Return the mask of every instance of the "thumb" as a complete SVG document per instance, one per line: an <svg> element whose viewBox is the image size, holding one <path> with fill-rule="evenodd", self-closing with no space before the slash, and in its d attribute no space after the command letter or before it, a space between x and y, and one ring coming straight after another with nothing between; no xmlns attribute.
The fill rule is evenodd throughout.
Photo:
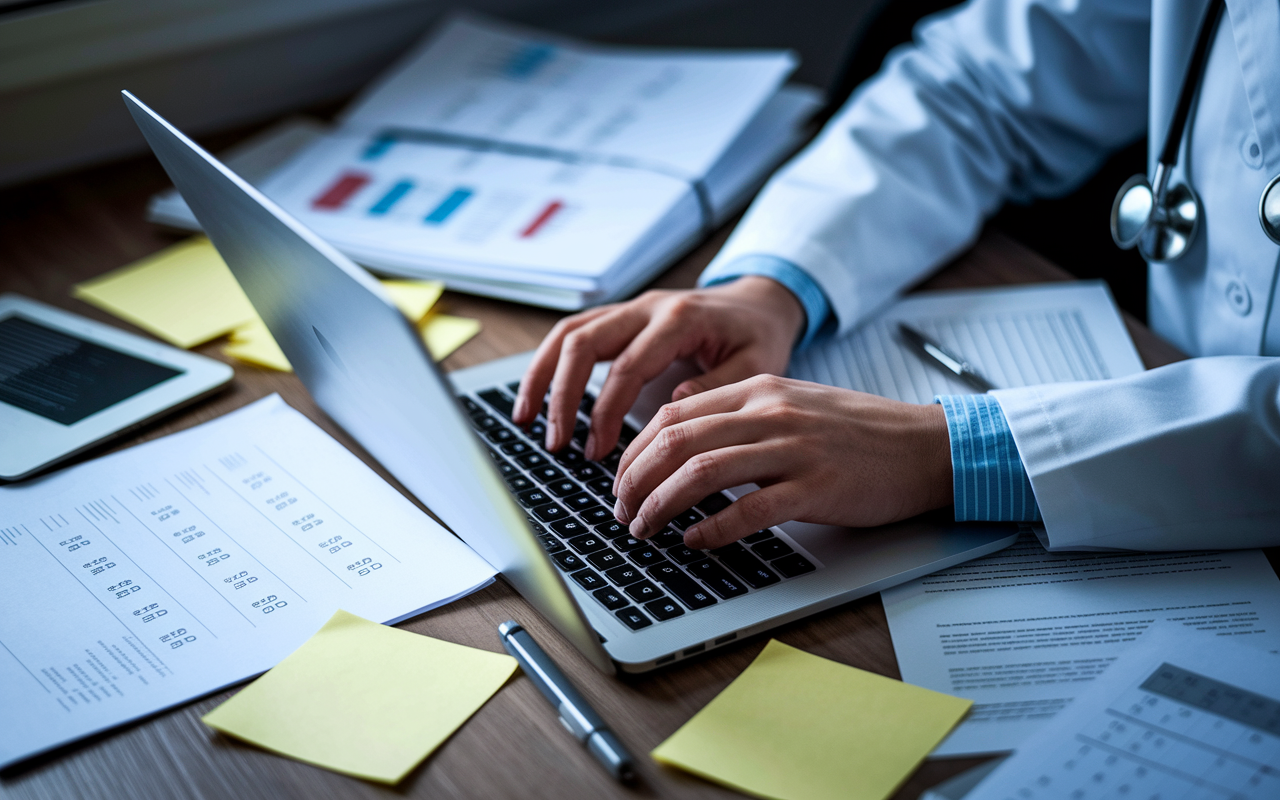
<svg viewBox="0 0 1280 800"><path fill-rule="evenodd" d="M672 402L678 401L687 397L744 380L762 372L749 349L741 349L720 364L703 374L684 381L675 388L672 394Z"/></svg>

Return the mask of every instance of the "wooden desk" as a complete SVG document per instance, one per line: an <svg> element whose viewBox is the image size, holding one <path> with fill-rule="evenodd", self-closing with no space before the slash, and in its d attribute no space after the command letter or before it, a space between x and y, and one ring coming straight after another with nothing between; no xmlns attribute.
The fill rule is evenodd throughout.
<svg viewBox="0 0 1280 800"><path fill-rule="evenodd" d="M213 733L198 719L233 692L223 692L79 744L9 772L0 781L0 796L19 798L286 798L407 796L418 797L738 797L733 793L680 772L661 768L644 756L725 687L759 652L765 640L754 639L643 677L607 677L594 670L501 581L490 588L403 624L404 629L499 652L496 625L509 617L525 623L544 644L640 760L641 785L628 791L614 783L565 732L527 678L517 676L400 787L389 789L278 757ZM126 328L126 324L70 297L71 285L153 252L174 240L142 221L146 198L167 184L155 161L140 159L0 193L0 291L15 291ZM900 677L878 594L777 630L771 635L806 651L889 676ZM498 301L450 294L444 299L452 312L481 318L484 332L445 362L447 369L463 367L533 348L560 315ZM237 364L235 384L222 394L150 427L105 452L152 439L216 417L275 391L362 457L363 451L319 412L296 377ZM989 234L969 253L924 284L928 289L1070 279L1066 273L1007 238ZM655 283L667 287L689 286L728 234L723 229ZM907 798L981 760L926 762L896 796ZM1161 365L1183 356L1130 319L1130 328L1148 366ZM219 343L199 347L199 352L221 359Z"/></svg>

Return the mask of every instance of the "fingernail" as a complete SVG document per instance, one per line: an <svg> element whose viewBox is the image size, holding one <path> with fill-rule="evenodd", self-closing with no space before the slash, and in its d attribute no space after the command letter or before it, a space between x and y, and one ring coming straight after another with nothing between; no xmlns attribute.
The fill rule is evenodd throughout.
<svg viewBox="0 0 1280 800"><path fill-rule="evenodd" d="M554 450L553 443L557 441L558 437L558 429L557 424L548 420L546 432L545 443L544 443L547 450Z"/></svg>
<svg viewBox="0 0 1280 800"><path fill-rule="evenodd" d="M631 536L636 539L645 539L649 536L646 522L643 517L639 517L634 522L629 524L629 528Z"/></svg>
<svg viewBox="0 0 1280 800"><path fill-rule="evenodd" d="M696 550L703 549L701 546L701 537L700 530L696 525L685 531L683 535L684 545L690 549Z"/></svg>
<svg viewBox="0 0 1280 800"><path fill-rule="evenodd" d="M522 397L518 397L514 407L513 416L518 419L523 419L527 411L527 401Z"/></svg>
<svg viewBox="0 0 1280 800"><path fill-rule="evenodd" d="M595 450L595 439L594 432L590 432L584 446L584 453L587 459L593 461L598 460Z"/></svg>
<svg viewBox="0 0 1280 800"><path fill-rule="evenodd" d="M624 524L628 524L630 522L629 515L621 499L619 499L615 505L614 512L616 519Z"/></svg>

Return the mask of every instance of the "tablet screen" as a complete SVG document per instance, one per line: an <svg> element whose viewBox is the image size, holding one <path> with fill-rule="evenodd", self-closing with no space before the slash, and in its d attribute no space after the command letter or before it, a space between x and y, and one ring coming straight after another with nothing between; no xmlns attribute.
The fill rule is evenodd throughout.
<svg viewBox="0 0 1280 800"><path fill-rule="evenodd" d="M182 373L179 371L81 339L19 316L10 316L0 321L0 401L68 426Z"/></svg>

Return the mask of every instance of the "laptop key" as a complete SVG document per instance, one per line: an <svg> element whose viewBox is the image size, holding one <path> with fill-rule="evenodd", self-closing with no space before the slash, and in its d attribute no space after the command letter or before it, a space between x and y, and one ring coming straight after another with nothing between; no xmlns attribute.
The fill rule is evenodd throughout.
<svg viewBox="0 0 1280 800"><path fill-rule="evenodd" d="M504 459L499 458L495 458L495 463L504 478L509 478L520 474L517 468Z"/></svg>
<svg viewBox="0 0 1280 800"><path fill-rule="evenodd" d="M513 395L518 395L520 386L520 381L514 381L507 384L507 387Z"/></svg>
<svg viewBox="0 0 1280 800"><path fill-rule="evenodd" d="M486 431L500 426L500 421L495 417L489 414L483 414L470 417L473 426L482 431Z"/></svg>
<svg viewBox="0 0 1280 800"><path fill-rule="evenodd" d="M690 609L696 610L716 604L717 600L708 590L701 586L673 564L666 562L648 570L649 576Z"/></svg>
<svg viewBox="0 0 1280 800"><path fill-rule="evenodd" d="M581 492L564 498L562 502L571 509L578 511L594 507L599 506L598 501L591 495L585 492Z"/></svg>
<svg viewBox="0 0 1280 800"><path fill-rule="evenodd" d="M645 602L662 597L662 593L654 583L648 580L643 580L624 587L624 592L635 601L640 602Z"/></svg>
<svg viewBox="0 0 1280 800"><path fill-rule="evenodd" d="M541 442L545 440L546 430L546 426L544 422L539 419L529 425L527 429L528 436L535 441Z"/></svg>
<svg viewBox="0 0 1280 800"><path fill-rule="evenodd" d="M585 394L579 404L579 409L585 416L590 417L593 411L594 403L594 399L590 394Z"/></svg>
<svg viewBox="0 0 1280 800"><path fill-rule="evenodd" d="M495 428L485 433L485 437L491 442L499 444L516 440L516 436L513 432L503 426L502 428Z"/></svg>
<svg viewBox="0 0 1280 800"><path fill-rule="evenodd" d="M707 497L695 504L695 507L705 515L710 516L730 506L732 502L728 497L721 493L716 493Z"/></svg>
<svg viewBox="0 0 1280 800"><path fill-rule="evenodd" d="M590 428L588 424L580 420L576 422L571 438L581 447L584 447L587 438L589 434Z"/></svg>
<svg viewBox="0 0 1280 800"><path fill-rule="evenodd" d="M569 575L573 580L585 589L590 591L606 587L606 582L602 577L591 569L584 569Z"/></svg>
<svg viewBox="0 0 1280 800"><path fill-rule="evenodd" d="M468 415L472 416L485 413L484 409L472 398L464 396L457 397Z"/></svg>
<svg viewBox="0 0 1280 800"><path fill-rule="evenodd" d="M708 559L708 560L698 562L688 567L689 572L704 582L719 596L724 599L729 599L747 593L747 588L719 564Z"/></svg>
<svg viewBox="0 0 1280 800"><path fill-rule="evenodd" d="M652 621L641 612L633 607L629 607L615 612L616 616L626 625L633 630L640 630L652 624Z"/></svg>
<svg viewBox="0 0 1280 800"><path fill-rule="evenodd" d="M587 558L587 562L596 568L602 571L621 566L625 567L628 566L622 555L610 549L604 549L590 554Z"/></svg>
<svg viewBox="0 0 1280 800"><path fill-rule="evenodd" d="M656 619L660 621L665 621L680 616L685 613L682 607L668 598L664 598L650 601L644 604L645 610Z"/></svg>
<svg viewBox="0 0 1280 800"><path fill-rule="evenodd" d="M554 562L564 571L571 572L584 568L586 566L585 562L572 552L565 551L551 555Z"/></svg>
<svg viewBox="0 0 1280 800"><path fill-rule="evenodd" d="M814 571L816 567L799 553L793 553L770 562L772 566L788 578L794 577Z"/></svg>
<svg viewBox="0 0 1280 800"><path fill-rule="evenodd" d="M577 552L581 554L587 554L608 548L607 542L600 537L593 534L584 534L567 540L567 544Z"/></svg>
<svg viewBox="0 0 1280 800"><path fill-rule="evenodd" d="M575 467L571 470L574 476L583 482L604 476L604 472L597 464L590 462L586 462Z"/></svg>
<svg viewBox="0 0 1280 800"><path fill-rule="evenodd" d="M629 605L629 601L616 589L612 587L605 587L592 592L593 596L603 605L609 610L616 610Z"/></svg>
<svg viewBox="0 0 1280 800"><path fill-rule="evenodd" d="M516 459L520 465L532 471L548 465L548 461L546 457L539 453L535 452L527 452L522 455L518 455ZM535 477L541 480L540 476L535 474ZM504 445L505 448L512 445Z"/></svg>
<svg viewBox="0 0 1280 800"><path fill-rule="evenodd" d="M544 534L537 536L540 542L548 554L553 554L565 551L567 547L555 537L548 534Z"/></svg>
<svg viewBox="0 0 1280 800"><path fill-rule="evenodd" d="M765 529L744 537L741 541L750 544L761 542L774 537L774 535L772 531Z"/></svg>
<svg viewBox="0 0 1280 800"><path fill-rule="evenodd" d="M567 448L557 453L553 454L555 461L563 466L570 468L586 463L585 457L579 451Z"/></svg>
<svg viewBox="0 0 1280 800"><path fill-rule="evenodd" d="M723 564L754 588L762 588L779 582L780 578L745 549L738 547L738 549L725 554L714 551Z"/></svg>
<svg viewBox="0 0 1280 800"><path fill-rule="evenodd" d="M501 450L508 455L519 456L523 454L527 454L532 452L532 446L522 441L516 440L501 445Z"/></svg>
<svg viewBox="0 0 1280 800"><path fill-rule="evenodd" d="M616 521L612 510L597 505L587 509L577 512L590 524L595 525L604 524L610 521Z"/></svg>
<svg viewBox="0 0 1280 800"><path fill-rule="evenodd" d="M540 489L535 488L520 492L517 496L518 501L527 508L531 508L551 502L552 498L546 493ZM543 518L545 522L547 518Z"/></svg>
<svg viewBox="0 0 1280 800"><path fill-rule="evenodd" d="M624 551L633 562L642 567L647 567L662 563L667 561L658 550L650 546L646 545L628 551ZM619 550L623 549L621 543L614 543ZM621 542L626 540L618 540Z"/></svg>
<svg viewBox="0 0 1280 800"><path fill-rule="evenodd" d="M611 518L610 520L594 526L594 530L601 535L611 540L630 535L628 526Z"/></svg>
<svg viewBox="0 0 1280 800"><path fill-rule="evenodd" d="M625 586L638 581L644 579L644 573L637 567L629 565L623 565L606 570L604 574L607 579L612 583L618 586Z"/></svg>
<svg viewBox="0 0 1280 800"><path fill-rule="evenodd" d="M560 479L546 484L547 490L552 494L558 497L565 497L581 491L581 487L574 481L567 479Z"/></svg>
<svg viewBox="0 0 1280 800"><path fill-rule="evenodd" d="M518 473L506 478L507 485L515 492L520 493L536 488L534 483L524 476Z"/></svg>
<svg viewBox="0 0 1280 800"><path fill-rule="evenodd" d="M677 546L683 546L684 540L681 534L668 528L664 529L650 537L648 541L661 549L665 549Z"/></svg>
<svg viewBox="0 0 1280 800"><path fill-rule="evenodd" d="M670 548L665 551L666 556L672 560L682 565L687 565L705 559L706 555L704 552L692 549L683 544L679 544Z"/></svg>
<svg viewBox="0 0 1280 800"><path fill-rule="evenodd" d="M562 537L569 538L585 534L589 532L588 528L578 520L570 517L551 522L551 528Z"/></svg>
<svg viewBox="0 0 1280 800"><path fill-rule="evenodd" d="M792 553L793 549L783 541L774 537L770 538L753 545L751 549L759 556L764 559L770 561Z"/></svg>
<svg viewBox="0 0 1280 800"><path fill-rule="evenodd" d="M544 464L530 469L532 477L544 485L551 482L563 479L565 477L563 472L552 466Z"/></svg>
<svg viewBox="0 0 1280 800"><path fill-rule="evenodd" d="M622 448L616 448L608 455L599 461L601 465L610 472L616 474L618 469L623 452Z"/></svg>
<svg viewBox="0 0 1280 800"><path fill-rule="evenodd" d="M536 534L544 534L548 532L546 527L532 517L526 514L526 518L529 524Z"/></svg>
<svg viewBox="0 0 1280 800"><path fill-rule="evenodd" d="M568 513L563 507L551 502L533 508L532 512L537 518L543 522L551 522L568 517Z"/></svg>
<svg viewBox="0 0 1280 800"><path fill-rule="evenodd" d="M703 519L703 516L697 511L693 509L688 509L671 520L671 525L676 528L682 531L686 530L690 527Z"/></svg>
<svg viewBox="0 0 1280 800"><path fill-rule="evenodd" d="M514 401L502 392L496 389L491 389L478 392L478 396L508 419L512 416Z"/></svg>

